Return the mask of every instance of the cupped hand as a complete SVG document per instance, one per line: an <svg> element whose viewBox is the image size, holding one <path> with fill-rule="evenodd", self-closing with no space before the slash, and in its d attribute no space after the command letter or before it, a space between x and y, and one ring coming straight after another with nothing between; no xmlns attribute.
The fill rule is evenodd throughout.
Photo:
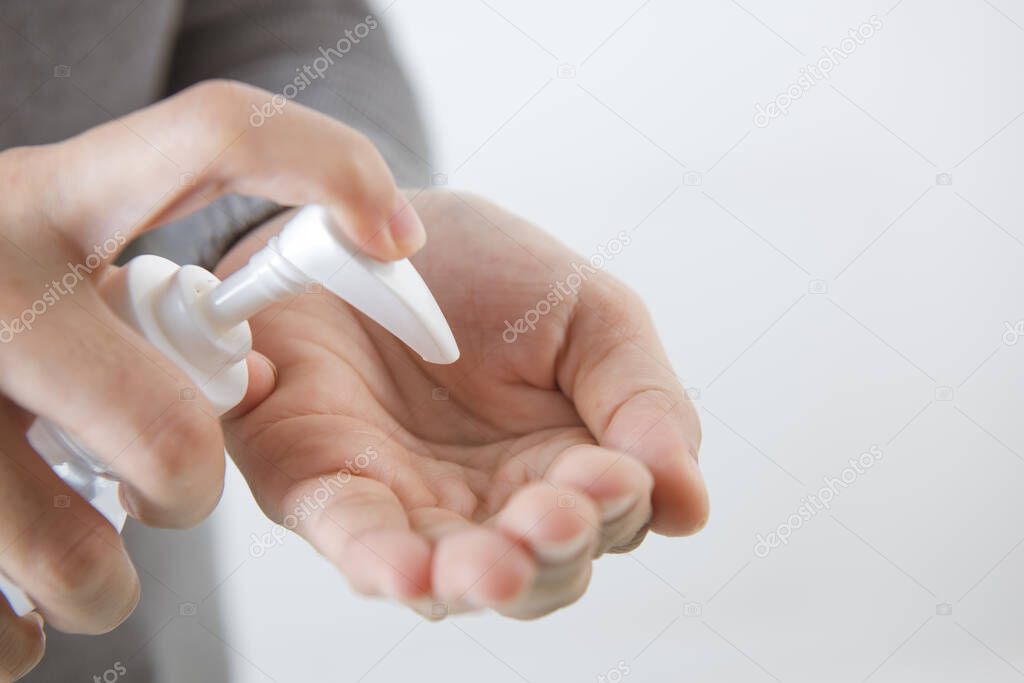
<svg viewBox="0 0 1024 683"><path fill-rule="evenodd" d="M709 502L697 462L700 423L666 358L644 306L634 293L535 227L475 197L425 191L413 201L430 234L427 246L413 258L450 322L463 355L453 366L426 364L390 334L327 292L312 292L263 312L253 322L255 347L277 367L256 374L247 399L224 421L227 443L262 508L275 521L297 531L333 562L360 592L398 599L431 616L485 607L523 619L540 616L575 600L585 592L594 556L636 548L649 528L664 535L692 534L706 523ZM221 263L221 277L241 266L280 226L280 220L251 235Z"/></svg>

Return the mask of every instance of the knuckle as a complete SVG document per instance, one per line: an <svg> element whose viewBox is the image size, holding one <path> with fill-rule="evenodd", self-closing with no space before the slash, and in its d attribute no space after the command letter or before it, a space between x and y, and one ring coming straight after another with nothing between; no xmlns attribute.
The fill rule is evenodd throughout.
<svg viewBox="0 0 1024 683"><path fill-rule="evenodd" d="M120 542L112 530L89 525L75 525L74 530L59 540L64 547L57 549L61 545L54 544L43 550L39 558L37 570L40 581L49 593L73 602L92 604L112 594L115 588L114 583L121 572L119 565L125 560L118 547Z"/></svg>
<svg viewBox="0 0 1024 683"><path fill-rule="evenodd" d="M639 294L623 283L610 275L605 274L601 281L600 296L596 304L607 318L614 322L621 324L630 321L642 323L649 318L647 306Z"/></svg>
<svg viewBox="0 0 1024 683"><path fill-rule="evenodd" d="M268 93L258 88L241 82L228 79L211 79L197 83L184 91L183 96L191 104L196 105L201 109L222 109L247 103L260 96Z"/></svg>
<svg viewBox="0 0 1024 683"><path fill-rule="evenodd" d="M186 89L181 95L181 106L197 124L202 136L213 144L217 144L229 137L234 137L243 126L247 125L251 105L270 96L268 93L250 85L235 81L223 79L214 79L201 82Z"/></svg>
<svg viewBox="0 0 1024 683"><path fill-rule="evenodd" d="M347 144L353 157L358 159L365 160L369 159L376 162L381 158L376 146L368 136L358 130L352 129L348 129L349 135L349 139Z"/></svg>
<svg viewBox="0 0 1024 683"><path fill-rule="evenodd" d="M176 505L174 513L166 519L161 514L159 519L143 512L149 523L177 528L186 528L197 524L211 512L219 499L222 488L224 471L223 440L219 424L215 419L199 410L189 407L180 407L167 412L148 446L150 467L147 477L151 485L159 487L161 498L178 500L182 491L187 491L189 495L182 505Z"/></svg>
<svg viewBox="0 0 1024 683"><path fill-rule="evenodd" d="M644 387L637 389L623 405L635 404L643 408L649 415L657 416L680 415L683 410L692 410L692 407L685 403L681 403L679 395L674 392L670 392L659 386L653 387ZM685 394L682 399L685 400Z"/></svg>
<svg viewBox="0 0 1024 683"><path fill-rule="evenodd" d="M190 528L205 519L216 506L222 491L224 476L224 445L219 422L199 395L192 399L178 401L155 421L137 431L130 444L118 457L119 462L126 463L123 475L132 516L147 525L165 528ZM146 419L141 417L141 424L146 424Z"/></svg>
<svg viewBox="0 0 1024 683"><path fill-rule="evenodd" d="M156 472L160 480L176 485L204 477L212 471L223 450L223 441L220 426L216 420L202 411L186 404L169 410L163 417L154 437L153 450Z"/></svg>

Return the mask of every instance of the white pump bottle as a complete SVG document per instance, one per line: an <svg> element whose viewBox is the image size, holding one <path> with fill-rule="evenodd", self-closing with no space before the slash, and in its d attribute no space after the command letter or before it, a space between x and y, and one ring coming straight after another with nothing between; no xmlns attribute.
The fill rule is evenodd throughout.
<svg viewBox="0 0 1024 683"><path fill-rule="evenodd" d="M439 307L426 285L409 261L379 262L361 253L340 232L325 206L308 206L300 210L266 246L252 256L248 264L221 282L213 274L195 265L180 266L159 256L138 256L123 267L104 288L104 296L114 312L182 370L221 415L242 401L247 389L248 373L245 360L253 345L248 319L270 304L301 294L314 284L338 296L394 334L430 363L452 363L460 357L456 341ZM103 463L52 422L39 417L26 434L31 445L70 486L92 504L120 532L127 516L118 498L118 483ZM0 589L20 616L35 608L25 593L0 574Z"/></svg>

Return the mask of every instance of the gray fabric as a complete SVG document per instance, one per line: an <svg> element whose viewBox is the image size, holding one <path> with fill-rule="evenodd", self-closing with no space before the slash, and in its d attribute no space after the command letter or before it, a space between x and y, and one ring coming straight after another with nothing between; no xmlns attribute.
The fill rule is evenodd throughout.
<svg viewBox="0 0 1024 683"><path fill-rule="evenodd" d="M165 93L170 59L183 4L176 0L110 0L102 3L73 0L8 0L0 6L0 147L42 144L64 139L100 123L152 103Z"/></svg>
<svg viewBox="0 0 1024 683"><path fill-rule="evenodd" d="M0 148L54 142L148 104L200 80L217 77L242 80L279 94L306 65L311 65L372 12L365 1L356 0L4 0L0 12ZM231 667L223 645L200 624L220 632L216 599L202 600L222 577L210 557L211 530L206 526L183 534L157 531L129 523L124 537L142 578L143 597L135 616L112 633L102 637L68 636L48 630L48 655L28 681L91 680L120 663L127 670L118 681L228 681ZM387 42L385 17L375 16L379 25L301 91L295 100L333 116L362 131L375 142L403 186L427 185L429 148L409 86ZM157 253L182 263L212 265L237 237L279 209L260 199L229 196L191 217L141 237L125 254ZM199 605L196 617L180 613L190 601ZM187 572L184 584L174 580Z"/></svg>
<svg viewBox="0 0 1024 683"><path fill-rule="evenodd" d="M386 17L373 15L379 26L340 57L332 56L340 39L373 12L363 0L109 0L102 3L77 0L8 0L0 9L0 148L57 141L145 105L196 82L211 78L232 78L280 94L302 69L327 52L335 61L293 99L324 112L363 132L378 146L401 186L429 185L429 147L414 98L386 35ZM260 199L231 196L182 221L150 233L128 248L126 258L141 253L158 253L179 262L212 265L239 234L273 214L276 207Z"/></svg>
<svg viewBox="0 0 1024 683"><path fill-rule="evenodd" d="M375 17L378 27L343 54L337 50L337 42L372 14L368 4L360 1L294 0L266 1L205 0L188 3L174 50L169 79L170 93L209 78L229 78L250 83L280 95L304 67L312 67L317 59L325 60L322 50L334 61L293 100L329 114L370 136L387 161L400 185L411 186L429 185L428 145L412 93L384 32L385 18ZM235 196L223 199L201 214L148 235L141 246L181 262L212 264L243 230L266 219L276 208L265 201ZM188 230L200 230L207 238L201 241L181 239Z"/></svg>

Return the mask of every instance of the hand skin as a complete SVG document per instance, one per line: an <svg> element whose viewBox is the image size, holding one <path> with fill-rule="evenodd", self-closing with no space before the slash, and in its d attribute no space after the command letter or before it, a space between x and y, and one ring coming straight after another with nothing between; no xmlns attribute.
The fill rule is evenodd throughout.
<svg viewBox="0 0 1024 683"><path fill-rule="evenodd" d="M223 436L217 415L197 391L195 400L180 401L182 389L196 389L176 367L120 321L99 295L104 279L116 270L110 263L127 241L138 234L194 211L227 192L261 195L284 204L321 203L331 208L366 252L383 259L404 257L423 244L423 226L397 188L382 158L366 138L338 122L292 102L258 129L249 124L251 110L271 100L270 93L231 82L205 82L145 109L57 144L0 151L0 438L0 570L30 595L39 612L20 618L0 599L0 681L15 680L35 666L44 653L43 622L69 633L102 633L124 621L139 599L139 580L115 530L84 500L60 480L26 443L24 433L37 414L62 426L108 465L121 481L125 506L133 516L150 525L184 528L201 521L217 503L223 484Z"/></svg>
<svg viewBox="0 0 1024 683"><path fill-rule="evenodd" d="M699 419L669 365L645 309L635 294L603 272L590 273L576 296L567 297L510 344L505 322L519 320L584 260L538 229L478 198L448 193L410 193L430 236L426 247L412 258L444 310L460 346L462 358L451 366L426 364L390 334L331 295L316 291L265 311L253 320L254 344L277 368L254 368L249 396L224 422L228 447L267 516L303 536L345 574L357 591L405 602L429 618L484 607L518 618L535 618L577 600L587 588L593 556L636 548L649 528L664 535L691 534L707 523L708 499L696 458L700 437ZM279 229L286 215L246 238L217 268L221 278L238 268Z"/></svg>

